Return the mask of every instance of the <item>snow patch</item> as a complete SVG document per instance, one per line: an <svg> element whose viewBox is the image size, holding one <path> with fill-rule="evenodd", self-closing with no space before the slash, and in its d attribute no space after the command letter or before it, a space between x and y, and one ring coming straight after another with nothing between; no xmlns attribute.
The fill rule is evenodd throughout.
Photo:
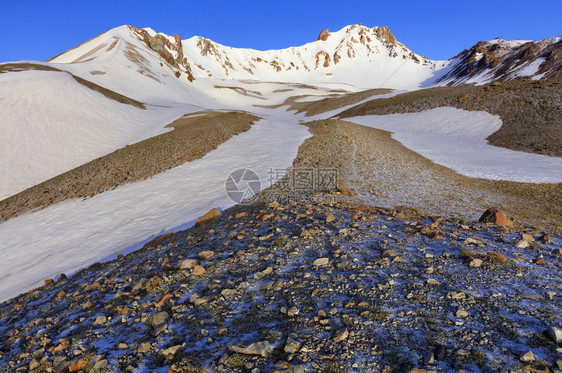
<svg viewBox="0 0 562 373"><path fill-rule="evenodd" d="M520 77L532 76L536 74L537 73L539 69L541 64L546 61L546 58L542 57L526 64L522 67L516 71L515 76Z"/></svg>
<svg viewBox="0 0 562 373"><path fill-rule="evenodd" d="M470 177L533 183L555 183L562 182L562 162L561 158L516 151L489 145L486 138L500 128L502 124L500 117L484 112L467 111L450 107L442 107L418 113L361 116L361 117L344 118L355 123L392 132L392 137L407 147L434 162L452 169L459 173Z"/></svg>

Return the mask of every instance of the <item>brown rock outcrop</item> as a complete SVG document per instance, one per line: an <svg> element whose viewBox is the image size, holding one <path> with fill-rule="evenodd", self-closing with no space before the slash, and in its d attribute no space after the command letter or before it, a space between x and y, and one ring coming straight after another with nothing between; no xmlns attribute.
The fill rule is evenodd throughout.
<svg viewBox="0 0 562 373"><path fill-rule="evenodd" d="M317 39L317 40L326 41L327 39L330 35L329 29L326 29L321 31Z"/></svg>
<svg viewBox="0 0 562 373"><path fill-rule="evenodd" d="M200 52L202 56L206 56L210 54L215 55L219 54L218 53L212 41L209 40L201 37L199 39L198 37L197 47L201 50Z"/></svg>
<svg viewBox="0 0 562 373"><path fill-rule="evenodd" d="M196 221L195 226L198 226L209 223L213 221L222 214L220 210L214 208L209 211L209 212L202 216Z"/></svg>
<svg viewBox="0 0 562 373"><path fill-rule="evenodd" d="M490 223L507 226L513 226L513 222L507 216L503 211L495 207L492 207L485 211L481 217L480 216L479 222Z"/></svg>
<svg viewBox="0 0 562 373"><path fill-rule="evenodd" d="M174 38L176 45L176 49L178 53L178 58L181 62L183 59L183 49L180 36L176 33L174 36Z"/></svg>
<svg viewBox="0 0 562 373"><path fill-rule="evenodd" d="M384 27L375 27L374 31L379 38L392 44L396 44L396 39L387 26L382 26Z"/></svg>
<svg viewBox="0 0 562 373"><path fill-rule="evenodd" d="M324 51L321 51L316 54L316 69L320 66L327 67L330 65L330 61L331 59L328 53ZM322 61L323 59L323 63Z"/></svg>
<svg viewBox="0 0 562 373"><path fill-rule="evenodd" d="M181 37L177 34L174 35L174 43L170 42L169 39L159 34L151 37L145 29L140 29L130 26L133 31L137 34L138 38L144 42L147 46L149 48L158 53L160 57L173 67L177 69L174 73L176 77L180 78L181 74L180 71L184 71L186 74L189 81L195 80L191 71L190 65L184 55L181 41ZM174 50L178 52L178 54L175 58L169 50Z"/></svg>

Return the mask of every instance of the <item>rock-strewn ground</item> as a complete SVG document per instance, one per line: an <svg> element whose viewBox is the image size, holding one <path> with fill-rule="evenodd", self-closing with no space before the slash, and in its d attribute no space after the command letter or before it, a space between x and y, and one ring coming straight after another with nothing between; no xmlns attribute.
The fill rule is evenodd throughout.
<svg viewBox="0 0 562 373"><path fill-rule="evenodd" d="M76 274L17 297L0 305L0 365L6 371L62 371L275 372L399 372L419 368L438 371L463 369L467 371L560 371L562 346L554 341L562 312L561 237L522 227L508 229L466 221L427 215L413 209L399 210L368 207L335 193L295 196L285 204L263 202L228 209L214 223L159 237L140 250L110 262L94 265Z"/></svg>
<svg viewBox="0 0 562 373"><path fill-rule="evenodd" d="M122 148L44 182L6 199L0 202L0 222L7 220L31 210L37 210L69 199L86 198L115 188L120 185L145 179L182 164L202 157L233 136L248 130L259 117L243 112L201 112L187 115L169 124L174 130Z"/></svg>
<svg viewBox="0 0 562 373"><path fill-rule="evenodd" d="M375 129L340 120L331 119L306 123L313 135L299 148L299 152L294 164L296 169L318 168L337 168L338 183L354 190L358 199L375 206L385 206L389 207L407 205L435 214L460 217L468 219L477 219L484 210L491 206L499 206L511 217L522 223L558 230L562 229L560 214L562 210L562 184L533 184L472 178L461 175L445 167L436 164L408 149L392 138L388 132Z"/></svg>

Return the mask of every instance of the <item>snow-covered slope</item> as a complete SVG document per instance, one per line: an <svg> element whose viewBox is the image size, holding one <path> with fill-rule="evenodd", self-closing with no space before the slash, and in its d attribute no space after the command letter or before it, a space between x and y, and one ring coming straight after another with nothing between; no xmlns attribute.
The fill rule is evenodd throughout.
<svg viewBox="0 0 562 373"><path fill-rule="evenodd" d="M296 155L299 145L310 135L305 127L289 121L282 123L268 120L259 122L248 131L229 140L201 159L174 168L147 180L125 185L85 200L73 200L64 202L34 213L20 216L0 224L0 262L3 268L0 272L0 302L39 285L45 278L55 276L61 273L71 273L85 266L120 252L128 252L139 247L157 234L192 226L196 219L212 207L223 209L234 204L224 192L224 183L230 172L238 168L250 168L258 174L265 189L270 169L283 170L290 166Z"/></svg>
<svg viewBox="0 0 562 373"><path fill-rule="evenodd" d="M305 45L278 50L261 51L228 47L199 36L181 40L179 35L169 36L150 29L140 29L130 26L124 26L113 29L77 47L54 58L50 62L69 65L77 73L97 75L91 78L114 89L121 87L124 80L137 79L136 75L140 74L154 83L161 83L159 88L153 91L156 97L162 98L162 87L166 88L167 93L179 89L178 80L182 83L209 78L225 80L247 80L297 82L305 84L316 84L324 82L345 82L360 88L386 87L400 89L408 89L465 82L485 82L523 77L544 78L562 75L562 38L558 37L537 41L507 41L498 39L481 42L448 61L433 61L413 52L397 40L387 27L368 27L352 24L332 33L322 31L322 38ZM125 74L116 75L124 66L128 67ZM127 92L135 98L140 92Z"/></svg>
<svg viewBox="0 0 562 373"><path fill-rule="evenodd" d="M140 101L155 104L167 104L180 101L185 102L186 91L182 83L189 82L185 68L180 75L179 69L168 62L155 51L147 46L129 26L122 26L106 32L64 53L47 61L50 65L66 70L109 89Z"/></svg>
<svg viewBox="0 0 562 373"><path fill-rule="evenodd" d="M474 112L448 107L440 107L435 109L416 113L381 115L370 115L346 118L355 123L392 132L392 136L404 145L434 162L445 166L467 176L495 180L507 180L532 183L559 183L562 179L562 158L511 150L487 144L486 138L502 126L502 121L498 116L483 112Z"/></svg>
<svg viewBox="0 0 562 373"><path fill-rule="evenodd" d="M128 144L132 144L168 131L164 126L183 114L188 108L177 109L127 104L120 102L82 84L67 72L31 69L24 71L11 72L0 74L0 116L1 120L0 133L0 174L3 175L0 185L0 200L15 194L46 180L111 152ZM22 67L36 65L21 63Z"/></svg>
<svg viewBox="0 0 562 373"><path fill-rule="evenodd" d="M223 46L201 37L194 37L183 42L184 52L189 61L193 61L193 73L195 77L211 76L224 78L286 81L309 83L327 82L331 81L344 82L363 88L381 87L404 88L416 88L432 76L437 66L442 66L443 62L434 62L412 52L404 45L397 41L387 28L369 28L362 26L352 25L330 34L326 40L318 40L299 47L293 47L281 50L259 51L247 49L237 49Z"/></svg>

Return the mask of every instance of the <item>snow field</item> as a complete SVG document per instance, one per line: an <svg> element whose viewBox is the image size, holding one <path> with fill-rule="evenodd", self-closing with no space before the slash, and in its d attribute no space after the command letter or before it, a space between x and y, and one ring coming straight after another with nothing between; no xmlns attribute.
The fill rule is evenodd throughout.
<svg viewBox="0 0 562 373"><path fill-rule="evenodd" d="M487 144L486 138L500 128L502 123L500 117L484 112L467 111L450 107L441 107L418 113L360 116L345 119L355 123L392 132L392 137L407 147L436 163L452 169L459 173L470 177L533 183L557 183L562 181L562 159L555 157L510 150Z"/></svg>

